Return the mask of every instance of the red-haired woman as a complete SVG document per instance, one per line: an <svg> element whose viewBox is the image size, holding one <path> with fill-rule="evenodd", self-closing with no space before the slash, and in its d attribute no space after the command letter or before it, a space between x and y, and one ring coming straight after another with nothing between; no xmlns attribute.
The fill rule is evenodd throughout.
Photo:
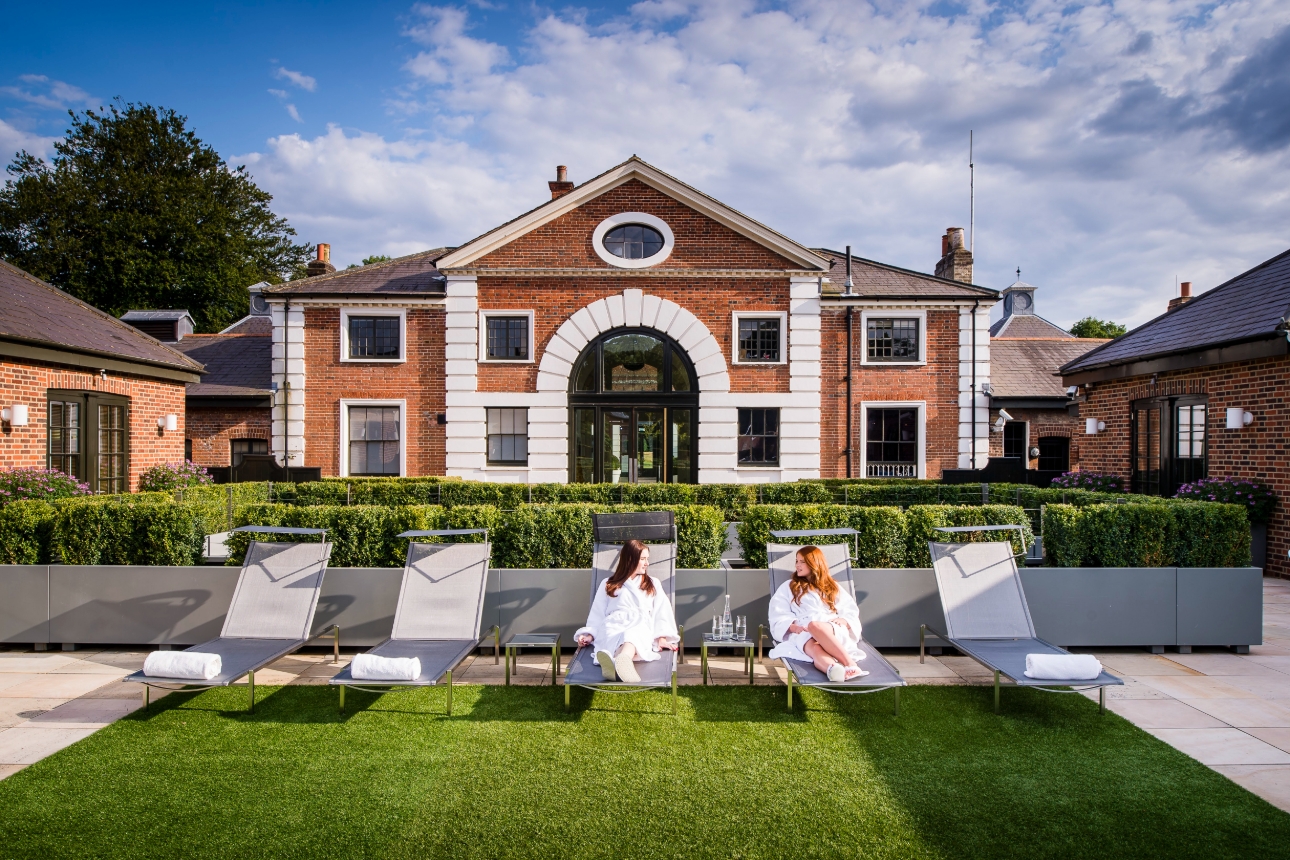
<svg viewBox="0 0 1290 860"><path fill-rule="evenodd" d="M770 653L772 659L786 658L812 663L835 684L868 674L856 664L866 656L859 646L861 628L858 607L853 597L833 579L823 551L816 546L806 546L797 551L795 575L777 589L770 602L769 621L772 634L779 643Z"/></svg>
<svg viewBox="0 0 1290 860"><path fill-rule="evenodd" d="M658 660L662 650L674 650L680 642L672 606L660 583L648 574L649 548L639 541L630 540L622 547L615 571L596 594L585 626L576 632L575 640L579 646L594 644L596 656L606 681L638 682L640 678L633 665L634 661L652 662Z"/></svg>

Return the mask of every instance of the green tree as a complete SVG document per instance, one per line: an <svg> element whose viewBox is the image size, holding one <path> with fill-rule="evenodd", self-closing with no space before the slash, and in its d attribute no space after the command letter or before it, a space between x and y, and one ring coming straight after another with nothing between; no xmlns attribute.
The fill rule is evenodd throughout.
<svg viewBox="0 0 1290 860"><path fill-rule="evenodd" d="M363 259L362 264L363 266L389 261L393 258L385 255L373 255Z"/></svg>
<svg viewBox="0 0 1290 860"><path fill-rule="evenodd" d="M311 248L294 241L295 231L269 209L271 195L257 187L244 167L232 168L185 126L187 119L172 110L118 101L105 110L73 113L67 136L56 144L51 164L22 150L7 169L11 176L0 191L0 256L114 316L129 309L182 308L190 310L199 331L220 330L248 311L247 285L262 281L279 282L308 259Z"/></svg>
<svg viewBox="0 0 1290 860"><path fill-rule="evenodd" d="M1110 321L1104 321L1090 316L1080 320L1070 327L1069 331L1075 336L1081 338L1113 338L1121 336L1127 332L1126 326Z"/></svg>

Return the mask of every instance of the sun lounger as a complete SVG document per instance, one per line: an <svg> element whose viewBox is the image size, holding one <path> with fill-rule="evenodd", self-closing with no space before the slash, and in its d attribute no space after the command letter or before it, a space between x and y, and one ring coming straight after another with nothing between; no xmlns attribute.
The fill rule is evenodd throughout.
<svg viewBox="0 0 1290 860"><path fill-rule="evenodd" d="M794 684L841 694L863 694L892 689L894 696L894 713L899 714L899 691L906 683L897 670L862 635L859 645L866 657L857 664L869 674L840 683L832 683L813 663L784 658L779 659L787 673L788 707L791 711ZM851 561L851 547L845 539L854 539L859 535L853 528L772 531L771 535L778 539L807 538L825 538L833 541L815 543L824 553L834 579L855 598ZM767 545L771 595L775 594L781 585L792 578L795 572L797 551L810 544L772 544Z"/></svg>
<svg viewBox="0 0 1290 860"><path fill-rule="evenodd" d="M593 568L590 593L593 601L597 592L614 572L623 541L634 539L645 542L665 541L669 543L650 543L649 574L658 581L675 611L676 568L677 548L674 515L667 511L620 514L593 515ZM664 651L656 661L635 663L640 678L639 682L605 681L593 645L578 647L566 671L565 680L565 708L570 708L570 689L575 686L616 693L634 693L649 689L671 687L673 712L677 713L676 671L680 645L677 651ZM683 641L684 629L679 627L678 631Z"/></svg>
<svg viewBox="0 0 1290 860"><path fill-rule="evenodd" d="M1103 671L1097 678L1086 681L1058 681L1028 678L1025 674L1027 653L1066 654L1070 653L1037 637L1016 563L1017 554L1009 541L967 543L929 543L947 629L943 634L923 624L920 629L920 663L924 658L926 632L932 632L994 673L994 709L999 710L1001 675L1018 685L1054 692L1078 692L1098 688L1101 712L1105 712L1105 687L1124 684L1122 680ZM946 533L1023 531L1020 526L951 527L936 529Z"/></svg>
<svg viewBox="0 0 1290 860"><path fill-rule="evenodd" d="M221 655L222 672L209 680L173 679L145 675L141 669L123 680L144 684L144 707L147 708L150 687L171 690L188 690L231 685L243 677L249 678L250 710L255 706L255 671L299 649L314 637L310 633L331 549L324 529L244 526L232 531L275 535L320 536L321 542L250 541L242 568L220 637L184 650ZM332 635L334 660L339 658L339 627L334 626L320 635Z"/></svg>
<svg viewBox="0 0 1290 860"><path fill-rule="evenodd" d="M447 714L452 712L452 671L478 645L491 549L485 529L451 530L408 531L397 536L410 539L391 637L366 653L387 658L417 658L420 662L420 676L411 681L378 681L355 679L348 666L330 680L330 684L338 686L340 710L344 712L345 691L347 687L373 692L389 692L399 689L432 686L447 677ZM484 534L483 543L423 543L412 539L419 537L448 537Z"/></svg>

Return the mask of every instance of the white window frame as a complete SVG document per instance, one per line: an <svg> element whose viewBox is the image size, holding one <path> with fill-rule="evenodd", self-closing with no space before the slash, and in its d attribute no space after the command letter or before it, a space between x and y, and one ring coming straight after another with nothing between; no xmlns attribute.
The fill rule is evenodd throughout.
<svg viewBox="0 0 1290 860"><path fill-rule="evenodd" d="M529 459L530 455L528 448L530 438L529 433L529 416L530 406L488 406L484 408L485 414L485 466L494 469L527 470L529 466ZM525 412L525 459L521 462L496 462L488 460L488 412L494 409L506 409ZM519 434L506 434L510 435L521 435Z"/></svg>
<svg viewBox="0 0 1290 860"><path fill-rule="evenodd" d="M669 226L661 219L648 213L636 212L624 212L605 218L593 231L592 242L594 251L603 261L616 268L631 269L647 268L663 262L668 259L675 246L675 237ZM623 224L641 224L655 229L663 236L664 242L663 248L651 257L633 260L620 258L610 253L603 245L604 236L612 229Z"/></svg>
<svg viewBox="0 0 1290 860"><path fill-rule="evenodd" d="M340 359L341 363L368 364L397 364L406 362L407 344L406 308L368 307L340 308ZM395 358L376 358L372 357L354 358L350 357L350 316L357 317L399 317L399 356Z"/></svg>
<svg viewBox="0 0 1290 860"><path fill-rule="evenodd" d="M788 313L781 311L736 311L732 313L731 348L731 360L734 365L754 367L758 366L773 367L788 364ZM779 360L774 362L762 361L740 361L739 356L739 324L741 319L779 319Z"/></svg>
<svg viewBox="0 0 1290 860"><path fill-rule="evenodd" d="M354 406L399 407L400 430L399 449L400 464L399 477L407 477L407 462L406 451L409 432L406 399L340 399L339 404L339 427L340 431L339 462L338 477L350 477L348 448L350 443L348 413L349 407Z"/></svg>
<svg viewBox="0 0 1290 860"><path fill-rule="evenodd" d="M917 479L924 479L926 475L926 401L860 401L859 438L860 472L862 476L867 475L867 413L869 408L902 408L915 407L917 411L918 444L917 453Z"/></svg>
<svg viewBox="0 0 1290 860"><path fill-rule="evenodd" d="M779 406L747 405L736 407L735 434L735 449L736 469L765 472L769 470L781 470L785 468L782 464L784 453L782 446L784 437L782 432L784 408ZM780 428L776 438L780 439L780 448L775 463L759 463L738 461L739 426L737 413L739 409L748 409L773 410L777 412L777 427Z"/></svg>
<svg viewBox="0 0 1290 860"><path fill-rule="evenodd" d="M479 311L479 362L489 364L535 364L536 345L534 335L534 322L535 314L533 310L507 310L490 309ZM527 317L529 358L523 359L499 359L489 358L487 354L488 347L487 340L487 320L491 317Z"/></svg>
<svg viewBox="0 0 1290 860"><path fill-rule="evenodd" d="M927 362L927 311L919 309L867 309L861 311L860 365L873 367L884 366L898 367L925 366ZM868 322L871 317L882 319L917 319L919 324L918 353L918 361L886 361L870 360L868 356Z"/></svg>

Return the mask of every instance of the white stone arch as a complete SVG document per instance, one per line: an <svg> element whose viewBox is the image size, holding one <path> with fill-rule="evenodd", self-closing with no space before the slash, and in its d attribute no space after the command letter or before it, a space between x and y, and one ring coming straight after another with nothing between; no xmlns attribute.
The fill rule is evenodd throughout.
<svg viewBox="0 0 1290 860"><path fill-rule="evenodd" d="M578 310L560 326L545 347L538 370L536 389L539 394L568 396L573 365L589 343L609 330L626 327L652 328L669 336L686 352L696 372L700 397L698 443L699 482L727 479L723 471L733 466L737 420L734 409L719 409L703 406L704 395L730 392L730 378L723 348L707 326L689 311L674 302L630 288L620 294L601 299ZM549 481L560 471L568 481L568 459L569 419L566 399L564 406L540 406L529 409L530 470L543 473ZM562 439L559 453L547 440ZM712 477L705 481L705 470L712 471ZM723 474L717 477L715 469L722 469Z"/></svg>

